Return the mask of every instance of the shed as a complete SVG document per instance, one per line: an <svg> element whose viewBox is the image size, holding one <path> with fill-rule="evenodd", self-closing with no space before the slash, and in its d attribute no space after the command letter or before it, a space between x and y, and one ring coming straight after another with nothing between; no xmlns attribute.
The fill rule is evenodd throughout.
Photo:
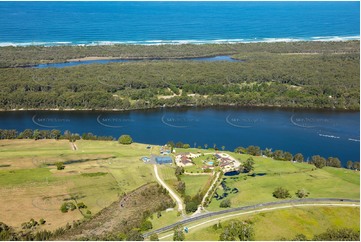
<svg viewBox="0 0 361 242"><path fill-rule="evenodd" d="M167 156L159 157L158 155L155 159L155 161L159 164L171 164L173 161L171 157Z"/></svg>

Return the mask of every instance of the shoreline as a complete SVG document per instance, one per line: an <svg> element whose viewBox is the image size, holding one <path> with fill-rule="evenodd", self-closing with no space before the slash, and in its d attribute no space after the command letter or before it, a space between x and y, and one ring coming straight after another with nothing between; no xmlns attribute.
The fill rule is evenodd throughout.
<svg viewBox="0 0 361 242"><path fill-rule="evenodd" d="M131 40L127 41L92 41L84 42L86 41L78 42L67 41L65 42L58 41L26 42L0 42L0 48L7 47L76 47L82 47L105 46L115 46L119 45L138 46L163 46L170 45L168 46L177 45L227 45L257 43L284 43L307 42L336 42L359 41L361 36L353 35L348 36L323 36L300 38L264 38L256 39L258 38L248 39L212 39L208 40L202 39L198 40L194 39L176 40L141 40L135 41Z"/></svg>
<svg viewBox="0 0 361 242"><path fill-rule="evenodd" d="M58 64L72 62L84 62L88 61L107 60L130 60L128 61L135 60L145 60L143 61L152 60L181 60L193 58L195 59L198 58L210 58L219 56L221 55L194 55L196 56L192 56L172 57L151 57L147 56L139 57L133 57L127 56L119 57L109 56L105 57L99 56L91 56L79 58L72 59L68 59L64 62L63 62L41 63L44 64ZM224 55L237 60L239 60L230 56L234 54L230 54L228 55ZM320 54L318 53L309 53L312 54Z"/></svg>
<svg viewBox="0 0 361 242"><path fill-rule="evenodd" d="M222 108L226 108L233 109L231 108L240 109L269 109L289 111L289 110L306 111L332 112L330 111L338 112L348 112L353 113L361 111L356 109L325 108L291 107L282 106L278 105L251 105L247 106L241 105L234 105L230 104L228 105L224 105L218 104L220 105L209 105L203 106L189 105L167 106L162 106L149 108L127 109L91 109L79 108L81 109L73 108L58 108L36 109L29 108L11 109L1 109L0 107L0 112L19 112L36 111L63 112L78 112L76 111L83 112L120 112L143 111L148 111L162 109L188 109L193 108L208 109L210 108L215 109Z"/></svg>

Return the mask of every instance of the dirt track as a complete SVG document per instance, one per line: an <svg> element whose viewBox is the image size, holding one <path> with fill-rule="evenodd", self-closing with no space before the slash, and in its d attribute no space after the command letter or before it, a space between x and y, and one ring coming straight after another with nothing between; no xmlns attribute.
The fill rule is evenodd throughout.
<svg viewBox="0 0 361 242"><path fill-rule="evenodd" d="M157 165L154 164L154 169L155 175L157 179L162 186L167 189L169 193L176 201L178 205L178 211L182 211L183 214L184 212L184 206L181 198L165 183L160 177L158 173Z"/></svg>

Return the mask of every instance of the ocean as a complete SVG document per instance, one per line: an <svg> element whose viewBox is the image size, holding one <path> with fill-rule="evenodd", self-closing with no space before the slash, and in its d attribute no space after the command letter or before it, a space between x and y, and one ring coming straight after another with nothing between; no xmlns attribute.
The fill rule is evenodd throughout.
<svg viewBox="0 0 361 242"><path fill-rule="evenodd" d="M0 46L53 45L99 45L124 43L129 44L149 44L220 43L253 42L302 41L306 40L315 41L336 41L360 39L360 2L353 2L0 2Z"/></svg>

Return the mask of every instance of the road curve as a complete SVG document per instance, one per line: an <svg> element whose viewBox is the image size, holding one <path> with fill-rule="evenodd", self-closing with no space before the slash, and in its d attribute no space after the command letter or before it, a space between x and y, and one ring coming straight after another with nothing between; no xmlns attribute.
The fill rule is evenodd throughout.
<svg viewBox="0 0 361 242"><path fill-rule="evenodd" d="M160 177L158 173L158 168L156 164L154 164L154 172L157 179L160 184L165 188L166 188L169 193L176 201L178 205L178 211L184 212L184 208L182 200L177 194L173 191L172 190Z"/></svg>
<svg viewBox="0 0 361 242"><path fill-rule="evenodd" d="M292 207L309 206L361 206L358 204L350 204L348 205L339 203L346 203L344 202L353 203L360 203L360 200L349 199L335 198L305 198L307 199L288 200L273 202L264 203L248 206L233 208L230 209L202 214L196 217L191 217L175 223L155 230L150 232L144 233L143 235L144 239L154 233L161 233L170 230L179 225L181 225L196 221L201 219L208 218L219 215L241 211L249 210L250 211L240 213L233 215L223 216L223 218L231 216L235 216L247 213L251 213L270 210L275 209L279 209ZM263 208L269 206L276 206L274 205L278 206L274 208ZM171 235L166 235L163 239ZM196 225L191 228L199 226L200 225ZM210 218L207 222L211 221Z"/></svg>

